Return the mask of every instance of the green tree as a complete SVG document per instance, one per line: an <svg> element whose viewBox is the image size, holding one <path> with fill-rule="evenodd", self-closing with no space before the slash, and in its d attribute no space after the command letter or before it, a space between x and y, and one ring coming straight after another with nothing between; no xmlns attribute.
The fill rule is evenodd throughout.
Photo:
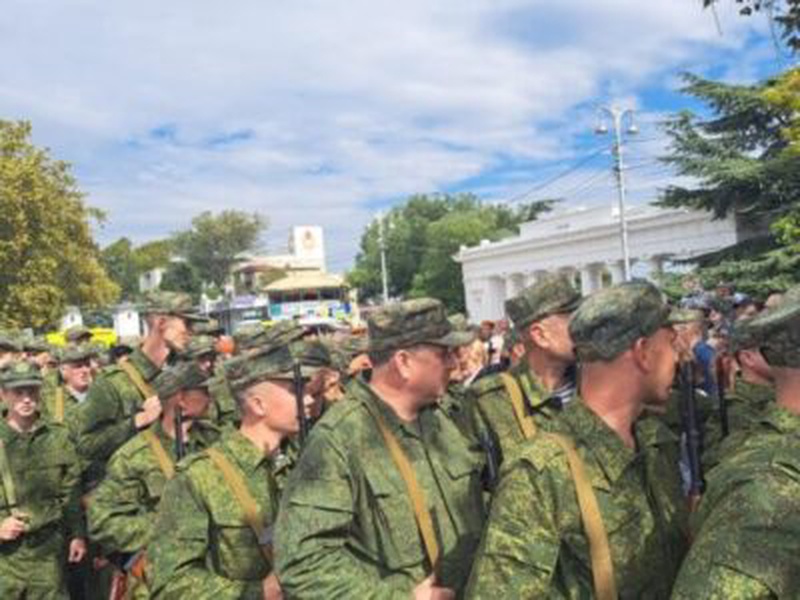
<svg viewBox="0 0 800 600"><path fill-rule="evenodd" d="M383 218L389 288L391 297L430 296L443 300L451 310L464 310L464 301L460 266L452 258L461 245L474 245L482 239L496 240L515 233L520 222L532 219L552 205L550 200L535 202L512 208L504 205L484 204L475 196L470 194L452 195L415 195L392 209ZM378 299L382 293L378 221L372 221L363 232L354 268L348 275L348 282L359 290L363 299Z"/></svg>
<svg viewBox="0 0 800 600"><path fill-rule="evenodd" d="M702 101L709 107L710 116L702 117L685 110L666 122L666 131L672 139L671 154L663 159L682 175L692 177L692 186L670 186L663 192L659 204L672 207L687 207L710 211L717 219L733 213L740 220L772 224L773 236L765 240L750 241L705 258L700 262L700 276L708 285L720 280L736 281L738 288L752 290L784 287L800 279L797 261L793 258L798 249L792 238L792 222L796 223L800 198L800 156L789 151L790 143L787 133L796 121L796 108L771 98L771 94L782 82L778 78L755 85L735 85L707 80L687 74L684 92Z"/></svg>
<svg viewBox="0 0 800 600"><path fill-rule="evenodd" d="M207 210L194 218L190 229L175 234L172 239L176 253L181 255L203 281L221 288L229 276L231 269L237 262L239 254L257 249L260 237L267 227L267 220L258 214L232 210L225 210L216 215Z"/></svg>
<svg viewBox="0 0 800 600"><path fill-rule="evenodd" d="M123 237L110 244L101 250L101 261L108 275L120 288L122 299L132 299L138 292L138 277L139 273L133 255L133 245L129 238Z"/></svg>
<svg viewBox="0 0 800 600"><path fill-rule="evenodd" d="M169 264L166 269L160 285L160 289L165 290L182 292L190 294L195 302L199 301L202 290L202 280L191 265L183 261L176 261Z"/></svg>
<svg viewBox="0 0 800 600"><path fill-rule="evenodd" d="M119 287L108 278L100 262L99 251L92 238L90 221L102 219L102 213L87 206L67 163L52 158L48 150L35 147L30 141L31 125L27 122L0 121L0 326L44 328L54 326L60 318L66 305L99 306L115 301L119 294Z"/></svg>

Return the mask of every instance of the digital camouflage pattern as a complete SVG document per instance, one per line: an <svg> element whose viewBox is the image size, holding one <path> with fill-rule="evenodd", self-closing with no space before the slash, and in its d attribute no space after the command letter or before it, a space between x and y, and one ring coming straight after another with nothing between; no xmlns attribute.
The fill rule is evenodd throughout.
<svg viewBox="0 0 800 600"><path fill-rule="evenodd" d="M193 334L189 342L184 350L178 353L179 360L190 361L203 357L217 354L216 345L217 342L215 338L209 335L201 334Z"/></svg>
<svg viewBox="0 0 800 600"><path fill-rule="evenodd" d="M368 320L369 340L370 351L384 351L410 347L419 344L429 344L456 347L469 343L473 337L470 333L456 330L448 320L444 306L440 301L429 298L421 298L390 304L376 311Z"/></svg>
<svg viewBox="0 0 800 600"><path fill-rule="evenodd" d="M273 569L263 555L254 532L246 523L242 509L219 469L203 451L179 463L176 477L168 483L164 491L152 541L148 548L152 577L151 592L154 599L184 599L202 593L202 597L218 599L262 599L262 581ZM216 446L239 470L266 523L273 523L278 509L279 495L271 459L238 431L228 430Z"/></svg>
<svg viewBox="0 0 800 600"><path fill-rule="evenodd" d="M141 408L145 399L126 373L118 365L112 365L101 372L90 387L85 402L80 406L77 416L78 449L84 459L94 464L93 469L102 472L102 467L116 450L137 433L134 423L134 416ZM140 374L145 382L152 383L161 370L138 348L129 355L128 360Z"/></svg>
<svg viewBox="0 0 800 600"><path fill-rule="evenodd" d="M766 411L756 430L717 467L707 474L707 490L692 521L693 545L681 569L673 595L677 599L716 598L795 598L800 588L800 417L774 404Z"/></svg>
<svg viewBox="0 0 800 600"><path fill-rule="evenodd" d="M611 361L631 347L637 339L652 336L660 327L670 324L670 307L664 303L660 290L651 283L641 280L635 280L599 290L584 300L570 319L569 332L575 346L576 353L581 361Z"/></svg>
<svg viewBox="0 0 800 600"><path fill-rule="evenodd" d="M800 286L796 286L786 292L782 302L747 321L746 326L753 343L759 346L764 357L771 366L800 369Z"/></svg>
<svg viewBox="0 0 800 600"><path fill-rule="evenodd" d="M670 432L655 421L638 422L635 430L639 451L627 448L617 434L577 398L566 405L558 421L560 430L573 440L583 461L596 496L609 541L617 587L621 598L667 598L686 549L686 512L677 465L678 442ZM592 598L594 592L588 544L581 518L571 474L563 448L545 434L540 434L519 448L513 459L505 464L467 590L467 598Z"/></svg>
<svg viewBox="0 0 800 600"><path fill-rule="evenodd" d="M145 295L143 304L141 310L141 314L159 314L179 317L191 322L207 322L206 318L198 314L194 307L190 296L187 293L157 290L149 292Z"/></svg>
<svg viewBox="0 0 800 600"><path fill-rule="evenodd" d="M466 406L473 431L473 439L479 440L488 435L496 452L497 463L501 464L506 456L510 456L515 448L525 440L524 434L516 417L509 395L499 373L476 380L467 390ZM528 415L532 417L537 428L547 432L553 429L554 421L560 413L562 405L561 401L545 390L528 365L523 361L507 372L516 379L522 392Z"/></svg>
<svg viewBox="0 0 800 600"><path fill-rule="evenodd" d="M416 423L404 423L359 379L350 384L347 401L336 403L315 426L286 487L277 524L277 573L286 597L319 598L407 598L414 587L428 575L427 560L406 488L368 406L380 413L410 461L432 515L442 554L437 576L440 584L457 590L463 590L484 520L480 480L482 456L471 451L463 437L445 415L435 406L422 410Z"/></svg>
<svg viewBox="0 0 800 600"><path fill-rule="evenodd" d="M757 384L745 381L742 377L736 377L733 390L725 394L728 412L729 436L723 439L721 422L718 409L710 411L704 425L704 447L702 459L704 469L707 471L718 464L754 432L767 409L774 404L776 399L774 386Z"/></svg>
<svg viewBox="0 0 800 600"><path fill-rule="evenodd" d="M577 308L581 301L581 295L564 275L548 274L538 279L535 283L525 288L516 296L505 302L505 312L517 329L522 329L534 322L554 314L571 313Z"/></svg>
<svg viewBox="0 0 800 600"><path fill-rule="evenodd" d="M65 427L41 420L30 433L21 433L11 428L4 420L0 420L0 439L4 443L18 502L16 507L10 506L2 485L0 485L0 520L6 519L14 508L29 515L27 532L15 541L0 542L0 598L41 598L45 599L66 598L64 574L67 542L74 537L83 537L84 533L78 505L80 473L80 466L75 448Z"/></svg>
<svg viewBox="0 0 800 600"><path fill-rule="evenodd" d="M142 431L135 436L114 453L108 465L105 477L92 494L87 513L89 529L92 540L99 543L107 555L134 553L146 547L151 538L158 506L167 479L145 435ZM208 426L194 424L184 442L187 455L195 453L214 444L219 436L219 431ZM160 420L149 428L155 435L174 466L176 460L175 440L165 433Z"/></svg>

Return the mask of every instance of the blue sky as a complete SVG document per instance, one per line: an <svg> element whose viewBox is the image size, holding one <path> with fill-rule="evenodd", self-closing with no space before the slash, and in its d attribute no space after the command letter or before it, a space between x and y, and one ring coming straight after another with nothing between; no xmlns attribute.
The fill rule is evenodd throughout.
<svg viewBox="0 0 800 600"><path fill-rule="evenodd" d="M96 231L101 245L124 235L143 243L187 226L194 213L231 208L262 212L272 222L263 242L265 250L282 250L292 224L324 225L330 270L343 271L351 265L362 229L376 213L413 193L471 191L490 201L564 196L567 207L613 201L615 196L606 139L592 135L598 104L615 102L635 108L641 133L628 147L629 183L633 200L645 203L674 176L655 161L665 143L657 124L670 112L694 105L677 92L679 73L686 70L734 81L751 82L783 67L762 19L738 19L732 6L720 7L721 36L710 13L700 10L700 0L493 0L388 2L381 0L271 2L248 0L227 3L197 0L103 2L99 0L6 0L0 23L0 52L11 59L0 64L0 117L33 121L35 143L50 147L56 157L70 161L90 204L108 211L108 221ZM585 159L581 167L547 186L541 184Z"/></svg>

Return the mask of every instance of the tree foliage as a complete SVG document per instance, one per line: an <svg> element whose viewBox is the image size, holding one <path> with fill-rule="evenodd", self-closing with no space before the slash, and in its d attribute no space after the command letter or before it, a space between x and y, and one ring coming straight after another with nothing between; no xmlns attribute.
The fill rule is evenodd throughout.
<svg viewBox="0 0 800 600"><path fill-rule="evenodd" d="M749 16L761 13L772 19L779 29L778 34L782 42L786 44L792 52L800 52L800 0L734 0L735 4L740 5L740 13L745 16ZM703 5L707 8L719 3L721 0L703 0Z"/></svg>
<svg viewBox="0 0 800 600"><path fill-rule="evenodd" d="M99 251L93 240L90 221L102 219L102 213L87 206L67 163L52 158L48 150L35 147L30 140L32 126L27 122L0 121L0 326L44 328L55 326L68 304L92 307L114 302L119 294L119 287L108 278L99 260Z"/></svg>
<svg viewBox="0 0 800 600"><path fill-rule="evenodd" d="M213 284L218 287L223 287L229 276L231 268L237 263L239 254L257 249L260 237L268 225L265 218L255 213L248 213L236 210L225 210L215 215L208 210L193 218L191 228L175 234L172 238L175 251L191 266L202 281Z"/></svg>
<svg viewBox="0 0 800 600"><path fill-rule="evenodd" d="M122 299L131 300L139 294L139 275L156 268L168 268L173 251L171 240L157 240L135 247L129 238L123 237L104 248L101 253L101 261L111 279L120 287Z"/></svg>
<svg viewBox="0 0 800 600"><path fill-rule="evenodd" d="M684 110L666 123L666 131L672 139L671 154L663 159L675 167L679 174L691 177L695 186L669 186L663 193L659 203L664 206L687 207L709 211L718 219L732 213L741 221L771 223L773 235L762 248L754 248L751 241L707 258L701 263L700 275L707 285L719 280L734 281L740 289L779 289L800 280L799 264L795 257L800 249L798 231L800 220L800 155L792 151L791 141L792 129L797 119L797 105L787 97L786 86L795 86L793 75L771 80L755 85L734 85L707 80L687 74L685 92L704 102L710 108L710 116L704 118Z"/></svg>
<svg viewBox="0 0 800 600"><path fill-rule="evenodd" d="M451 310L464 310L464 300L460 266L452 258L461 245L474 245L485 239L496 240L515 233L520 222L532 219L551 206L552 201L540 201L512 208L504 205L484 204L472 194L453 195L413 195L383 217L389 292L392 297L432 296L445 302ZM372 221L363 232L354 268L348 275L348 282L359 290L362 298L367 300L380 298L382 291L378 221Z"/></svg>
<svg viewBox="0 0 800 600"><path fill-rule="evenodd" d="M159 288L163 290L182 292L190 294L196 303L198 301L203 290L202 281L200 277L192 266L186 262L182 261L175 261L168 265L164 274Z"/></svg>

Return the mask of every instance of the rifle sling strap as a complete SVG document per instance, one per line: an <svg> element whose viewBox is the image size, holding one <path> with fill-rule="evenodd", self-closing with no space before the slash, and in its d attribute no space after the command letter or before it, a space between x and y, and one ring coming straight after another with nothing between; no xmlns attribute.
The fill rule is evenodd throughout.
<svg viewBox="0 0 800 600"><path fill-rule="evenodd" d="M500 377L510 398L516 420L525 439L531 439L536 433L536 426L531 416L526 413L523 394L519 384L515 378L510 374L505 372L500 374Z"/></svg>
<svg viewBox="0 0 800 600"><path fill-rule="evenodd" d="M367 409L377 424L391 457L405 484L407 492L422 539L425 551L433 572L435 572L438 565L440 551L435 532L432 517L425 500L424 494L417 480L411 463L395 437L377 410L367 404Z"/></svg>
<svg viewBox="0 0 800 600"><path fill-rule="evenodd" d="M589 544L590 556L595 595L598 600L616 600L618 596L615 582L612 558L607 533L605 529L596 496L589 480L583 461L575 448L571 440L559 434L546 434L560 445L566 454L571 473L575 486L578 503L584 528Z"/></svg>
<svg viewBox="0 0 800 600"><path fill-rule="evenodd" d="M157 395L153 387L145 381L141 374L129 360L123 359L118 363L119 367L123 370L137 389L142 395L144 399Z"/></svg>
<svg viewBox="0 0 800 600"><path fill-rule="evenodd" d="M12 516L16 513L18 502L16 494L16 490L4 441L0 439L0 483L10 512Z"/></svg>
<svg viewBox="0 0 800 600"><path fill-rule="evenodd" d="M220 471L230 490L234 495L244 514L245 522L252 530L256 537L263 556L267 564L271 568L273 559L271 548L271 542L266 542L271 536L269 528L265 525L256 501L248 489L244 480L238 470L222 452L212 447L205 450L211 460Z"/></svg>
<svg viewBox="0 0 800 600"><path fill-rule="evenodd" d="M174 476L175 468L172 460L167 453L161 442L152 429L146 429L143 433L145 439L148 443L157 461L160 468L167 480L171 480Z"/></svg>

